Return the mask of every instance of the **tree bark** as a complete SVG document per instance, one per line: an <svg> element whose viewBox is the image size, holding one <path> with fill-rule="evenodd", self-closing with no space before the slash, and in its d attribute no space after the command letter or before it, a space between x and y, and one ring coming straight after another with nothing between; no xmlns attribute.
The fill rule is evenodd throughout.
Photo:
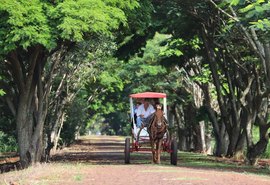
<svg viewBox="0 0 270 185"><path fill-rule="evenodd" d="M30 48L26 51L14 51L8 54L7 61L8 67L16 84L18 88L18 97L14 97L14 99L18 98L18 104L9 107L13 108L12 109L16 108L16 111L12 110L13 113L15 113L20 159L22 167L24 168L34 163L40 162L42 156L44 152L43 134L45 118L46 118L48 105L48 96L50 92L50 88L52 80L50 80L45 83L44 79L46 79L44 76L44 67L47 60L47 56L45 56L45 49L38 45L36 47ZM23 57L20 55L27 56L27 61L21 61ZM54 61L53 66L56 66L59 61ZM49 80L52 77L48 77Z"/></svg>
<svg viewBox="0 0 270 185"><path fill-rule="evenodd" d="M200 131L201 138L202 144L201 142L202 153L205 153L206 151L206 146L205 131L205 123L206 122L203 121L199 122L200 128L201 133Z"/></svg>
<svg viewBox="0 0 270 185"><path fill-rule="evenodd" d="M217 131L219 130L219 133L214 133L216 134L217 144L217 155L222 155L224 148L225 150L226 144L224 143L226 143L225 139L227 134L224 132L227 132L230 137L232 131L232 127L230 123L230 118L229 118L225 102L222 95L221 90L221 86L220 81L218 76L217 61L216 62L213 46L213 44L211 44L211 38L207 38L207 30L204 28L202 32L203 40L207 54L209 60L209 64L212 76L213 81L216 89L217 94L217 98L220 110L221 116L221 122L219 128L221 129L214 129ZM226 126L226 130L225 129Z"/></svg>
<svg viewBox="0 0 270 185"><path fill-rule="evenodd" d="M61 131L63 127L65 117L65 113L63 111L60 117L59 115L59 119L57 121L59 122L56 122L60 125L59 127L56 131L57 135L56 133L53 139L52 137L54 145L53 149L53 153L55 153L57 149L57 147L59 140Z"/></svg>
<svg viewBox="0 0 270 185"><path fill-rule="evenodd" d="M175 118L174 121L175 119L175 124L177 128L178 142L179 140L178 145L179 147L178 148L183 151L186 151L187 150L186 143L186 138L185 134L186 135L185 131L181 126L181 114L179 109L175 103L172 107L172 112Z"/></svg>
<svg viewBox="0 0 270 185"><path fill-rule="evenodd" d="M259 156L265 152L269 141L270 133L268 133L269 127L270 129L270 124L268 123L267 122L268 117L265 117L265 119L258 117L258 119L256 121L258 122L260 131L260 137L259 141L255 144L253 144L253 143L248 146L247 155L247 160L250 165L256 165L258 160Z"/></svg>

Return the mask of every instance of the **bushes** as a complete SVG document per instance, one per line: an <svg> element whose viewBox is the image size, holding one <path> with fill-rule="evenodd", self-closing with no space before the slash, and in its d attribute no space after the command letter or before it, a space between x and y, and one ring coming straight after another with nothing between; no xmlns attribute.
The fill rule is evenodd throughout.
<svg viewBox="0 0 270 185"><path fill-rule="evenodd" d="M4 132L0 131L0 152L13 152L18 150L18 147L16 139L13 136L5 134Z"/></svg>
<svg viewBox="0 0 270 185"><path fill-rule="evenodd" d="M17 151L18 147L16 139L16 124L14 118L7 105L2 102L0 102L0 152L13 152Z"/></svg>
<svg viewBox="0 0 270 185"><path fill-rule="evenodd" d="M67 146L74 142L76 134L83 134L85 133L85 129L88 116L88 115L85 108L87 106L86 102L81 99L79 99L77 98L72 104L67 111L66 121L64 122L63 129L61 133L60 138L61 138L60 145L67 145Z"/></svg>

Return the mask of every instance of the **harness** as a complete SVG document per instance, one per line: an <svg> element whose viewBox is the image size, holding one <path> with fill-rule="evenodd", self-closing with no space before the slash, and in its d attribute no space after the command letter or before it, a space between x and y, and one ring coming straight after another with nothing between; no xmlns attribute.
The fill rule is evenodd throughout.
<svg viewBox="0 0 270 185"><path fill-rule="evenodd" d="M168 123L162 112L162 115L160 119L161 123L160 127L159 127L157 122L159 121L158 118L158 117L157 113L161 113L160 112L156 112L151 119L149 124L147 128L147 130L150 136L150 139L154 139L154 140L158 139L162 139L167 130L168 126L167 127ZM153 125L154 124L156 125Z"/></svg>

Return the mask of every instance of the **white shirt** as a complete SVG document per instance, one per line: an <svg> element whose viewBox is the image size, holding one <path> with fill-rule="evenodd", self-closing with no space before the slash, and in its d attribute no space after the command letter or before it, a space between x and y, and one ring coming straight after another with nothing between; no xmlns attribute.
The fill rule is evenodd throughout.
<svg viewBox="0 0 270 185"><path fill-rule="evenodd" d="M144 105L145 104L142 104L138 107L137 112L137 116L144 115L143 117L146 118L150 115L155 112L155 111L154 107L150 104L149 105L147 109L148 110L145 110Z"/></svg>

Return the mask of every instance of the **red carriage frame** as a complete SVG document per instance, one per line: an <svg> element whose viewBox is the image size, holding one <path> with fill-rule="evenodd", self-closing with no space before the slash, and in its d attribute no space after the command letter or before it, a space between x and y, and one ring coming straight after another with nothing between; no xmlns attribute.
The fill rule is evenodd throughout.
<svg viewBox="0 0 270 185"><path fill-rule="evenodd" d="M151 151L151 148L147 147L143 147L144 145L148 143L150 144L150 140L149 135L147 131L147 128L137 128L136 125L134 117L134 105L133 100L136 99L150 98L155 99L162 99L163 101L163 110L165 118L167 118L167 96L165 93L153 92L145 92L141 93L133 94L129 95L130 101L130 116L132 124L132 133L131 138L129 137L125 139L125 163L130 163L130 153L134 152L147 151ZM167 132L164 137L163 139L162 146L162 151L165 152L170 153L171 160L171 164L176 165L177 165L177 144L176 140L171 138L170 135L171 135L167 129Z"/></svg>

